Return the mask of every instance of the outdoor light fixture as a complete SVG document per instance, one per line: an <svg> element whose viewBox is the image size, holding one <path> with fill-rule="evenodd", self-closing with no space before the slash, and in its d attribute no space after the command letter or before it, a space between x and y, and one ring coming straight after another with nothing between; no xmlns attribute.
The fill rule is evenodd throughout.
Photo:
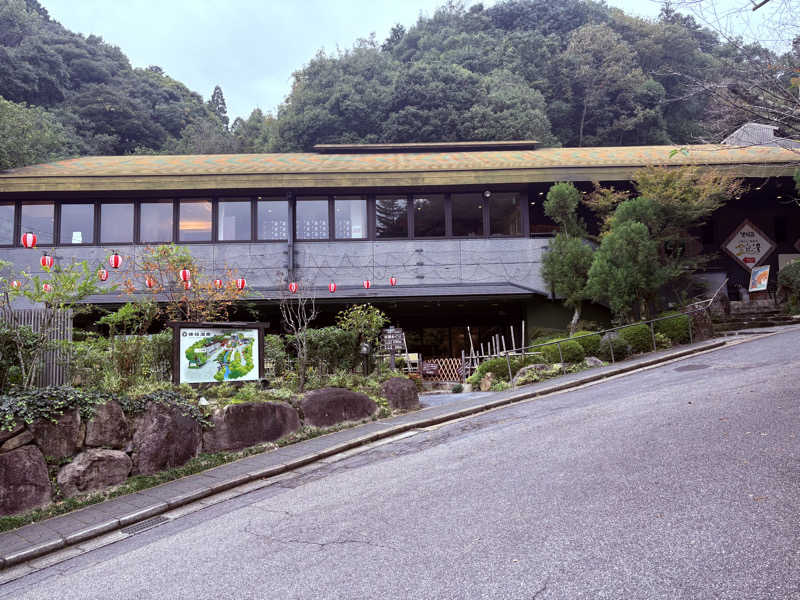
<svg viewBox="0 0 800 600"><path fill-rule="evenodd" d="M46 293L48 293L52 291L52 288L50 284L48 283L44 283L42 286L42 291Z"/></svg>
<svg viewBox="0 0 800 600"><path fill-rule="evenodd" d="M369 289L371 286L371 281L367 279L363 281L363 285L364 289Z"/></svg>
<svg viewBox="0 0 800 600"><path fill-rule="evenodd" d="M53 267L54 261L53 257L46 253L41 256L40 262L41 266L49 269Z"/></svg>
<svg viewBox="0 0 800 600"><path fill-rule="evenodd" d="M397 279L393 276L392 275L389 279L390 286L394 287L395 286L397 285Z"/></svg>
<svg viewBox="0 0 800 600"><path fill-rule="evenodd" d="M213 284L216 289L220 289L223 287L223 283L221 279L215 279L213 283Z"/></svg>
<svg viewBox="0 0 800 600"><path fill-rule="evenodd" d="M182 269L181 271L180 269L179 276L180 280L184 282L188 282L191 278L191 274L190 270L186 269Z"/></svg>
<svg viewBox="0 0 800 600"><path fill-rule="evenodd" d="M295 282L290 282L288 286L289 291L293 294L297 292L298 290L298 284Z"/></svg>
<svg viewBox="0 0 800 600"><path fill-rule="evenodd" d="M337 285L333 282L331 282L328 287L330 293L334 293L336 290Z"/></svg>
<svg viewBox="0 0 800 600"><path fill-rule="evenodd" d="M486 198L490 198L492 194L490 190L486 190L483 192L483 196Z"/></svg>
<svg viewBox="0 0 800 600"><path fill-rule="evenodd" d="M236 286L239 290L243 290L246 286L246 279L244 278L240 278L236 279Z"/></svg>
<svg viewBox="0 0 800 600"><path fill-rule="evenodd" d="M115 251L109 256L109 263L112 268L117 269L121 266L122 257Z"/></svg>
<svg viewBox="0 0 800 600"><path fill-rule="evenodd" d="M22 245L26 248L35 248L37 241L37 237L34 233L30 232L26 232L26 233L22 235L21 240Z"/></svg>
<svg viewBox="0 0 800 600"><path fill-rule="evenodd" d="M97 274L100 281L105 281L108 279L109 273L106 269L102 268L100 269L99 269Z"/></svg>

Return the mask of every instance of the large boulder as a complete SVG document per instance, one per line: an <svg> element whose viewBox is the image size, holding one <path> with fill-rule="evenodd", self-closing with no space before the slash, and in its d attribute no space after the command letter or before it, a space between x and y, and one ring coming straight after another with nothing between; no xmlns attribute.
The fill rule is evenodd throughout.
<svg viewBox="0 0 800 600"><path fill-rule="evenodd" d="M200 423L191 417L183 414L180 407L154 402L147 406L147 410L135 419L133 441L133 474L151 474L165 469L182 465L198 453L202 439Z"/></svg>
<svg viewBox="0 0 800 600"><path fill-rule="evenodd" d="M348 421L356 421L370 417L377 411L377 404L365 394L342 388L329 387L311 391L305 394L300 405L305 424L318 427L325 427Z"/></svg>
<svg viewBox="0 0 800 600"><path fill-rule="evenodd" d="M37 444L45 456L57 459L73 456L82 445L84 432L81 426L80 411L76 408L67 411L61 415L55 423L44 419L38 420L32 424L30 428Z"/></svg>
<svg viewBox="0 0 800 600"><path fill-rule="evenodd" d="M49 503L51 499L51 486L48 474L48 470L42 453L35 445L28 445L12 451L0 454L0 515L8 515L23 512Z"/></svg>
<svg viewBox="0 0 800 600"><path fill-rule="evenodd" d="M29 430L25 430L17 435L7 440L0 445L0 453L2 453L10 451L31 443L34 439L33 435Z"/></svg>
<svg viewBox="0 0 800 600"><path fill-rule="evenodd" d="M76 455L72 462L62 467L57 476L57 481L64 495L68 497L91 491L104 489L108 487L122 483L127 479L132 467L132 462L126 453L116 450L93 448Z"/></svg>
<svg viewBox="0 0 800 600"><path fill-rule="evenodd" d="M420 405L417 387L414 381L404 377L393 377L383 383L381 387L382 396L386 397L392 409L408 410L417 409Z"/></svg>
<svg viewBox="0 0 800 600"><path fill-rule="evenodd" d="M86 428L85 446L90 447L102 446L120 449L125 447L130 437L130 429L128 421L120 405L116 402L111 401L96 407L95 414L92 419L88 421Z"/></svg>
<svg viewBox="0 0 800 600"><path fill-rule="evenodd" d="M0 429L0 444L4 443L5 441L22 433L25 428L24 424L19 423L15 423L11 429Z"/></svg>
<svg viewBox="0 0 800 600"><path fill-rule="evenodd" d="M205 452L215 452L225 450L235 450L278 439L300 428L300 420L296 409L287 404L268 402L256 402L252 403L232 404L214 412L211 419L214 426L203 433L203 447Z"/></svg>

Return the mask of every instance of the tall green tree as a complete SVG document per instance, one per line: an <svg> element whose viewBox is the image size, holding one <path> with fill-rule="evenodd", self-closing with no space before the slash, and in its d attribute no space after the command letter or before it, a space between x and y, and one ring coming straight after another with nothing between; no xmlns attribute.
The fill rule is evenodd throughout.
<svg viewBox="0 0 800 600"><path fill-rule="evenodd" d="M211 111L217 118L226 130L227 130L229 123L229 118L227 114L227 108L223 92L220 86L215 86L210 99L209 100L208 105Z"/></svg>
<svg viewBox="0 0 800 600"><path fill-rule="evenodd" d="M76 140L57 120L53 115L44 109L11 102L0 97L0 171L7 169L53 160L74 154L76 149Z"/></svg>

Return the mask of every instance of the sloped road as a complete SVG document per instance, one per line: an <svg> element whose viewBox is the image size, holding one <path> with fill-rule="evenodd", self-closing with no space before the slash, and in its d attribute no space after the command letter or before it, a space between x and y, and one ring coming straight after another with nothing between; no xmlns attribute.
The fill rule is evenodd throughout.
<svg viewBox="0 0 800 600"><path fill-rule="evenodd" d="M266 488L211 507L0 587L0 598L30 599L153 598L265 599L278 598L479 598L526 599L583 598L800 599L800 332L796 329L583 388L519 404L428 430L336 460L315 464Z"/></svg>

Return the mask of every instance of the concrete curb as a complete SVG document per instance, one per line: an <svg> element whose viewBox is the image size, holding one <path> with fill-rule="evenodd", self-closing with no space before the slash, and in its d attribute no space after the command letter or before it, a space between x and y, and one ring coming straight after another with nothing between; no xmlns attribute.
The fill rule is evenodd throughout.
<svg viewBox="0 0 800 600"><path fill-rule="evenodd" d="M77 529L65 535L59 534L60 538L31 544L27 547L13 549L0 555L0 575L4 569L133 524L195 501L257 480L276 476L343 452L412 430L441 424L523 401L574 388L699 353L720 348L726 345L725 339L634 363L608 367L603 372L512 395L465 408L457 409L426 418L424 414L420 414L421 418L395 425L340 443L335 443L324 449L282 463L213 481L211 476L204 477L208 480L208 485L200 485L190 491L181 490L167 498L159 497L159 492L178 482L198 481L206 471L144 490L142 494L153 493L154 505L132 511L122 516ZM228 465L241 464L252 456L214 468L222 469ZM124 500L127 496L121 496L109 501ZM100 503L85 508L90 509L107 503Z"/></svg>

